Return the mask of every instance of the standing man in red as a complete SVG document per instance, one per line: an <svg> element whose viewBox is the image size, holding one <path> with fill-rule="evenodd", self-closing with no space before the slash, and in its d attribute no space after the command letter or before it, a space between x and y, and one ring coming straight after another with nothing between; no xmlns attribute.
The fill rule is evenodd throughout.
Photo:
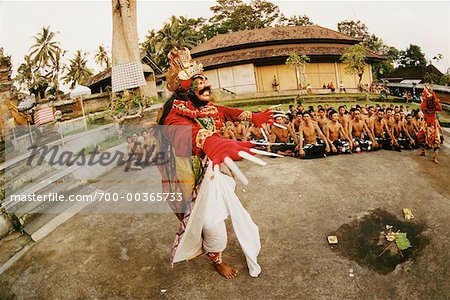
<svg viewBox="0 0 450 300"><path fill-rule="evenodd" d="M224 262L222 257L227 241L227 234L224 220L230 215L234 230L245 255L251 276L257 277L262 270L256 260L260 247L258 228L251 219L247 211L243 208L234 192L235 184L233 178L224 174L218 169L225 165L237 176L246 179L233 162L245 158L250 160L264 162L252 156L258 150L251 149L255 144L222 138L219 134L220 129L225 126L225 121L249 121L260 127L265 123L273 123L272 113L268 110L262 113L256 113L216 105L211 102L211 86L204 74L202 65L192 60L188 48L179 49L174 48L168 55L170 66L166 76L168 89L174 93L165 104L157 122L161 125L169 125L162 128L163 137L173 150L171 167L162 171L164 193L182 190L180 177L188 178L179 175L183 170L192 173L192 188L187 196L185 192L183 201L176 203L169 203L180 221L180 226L172 250L172 263L184 261L205 253L219 274L227 278L234 278L237 274L237 270ZM182 143L187 137L192 150ZM224 204L221 198L233 200ZM184 191L188 190L184 185Z"/></svg>
<svg viewBox="0 0 450 300"><path fill-rule="evenodd" d="M440 133L439 130L440 126L436 116L436 111L442 111L442 107L440 103L433 90L426 86L425 87L422 94L422 100L420 108L424 115L424 119L422 123L421 128L417 136L420 147L420 155L425 156L426 154L426 148L427 146L433 150L433 161L438 165L438 157L441 141Z"/></svg>

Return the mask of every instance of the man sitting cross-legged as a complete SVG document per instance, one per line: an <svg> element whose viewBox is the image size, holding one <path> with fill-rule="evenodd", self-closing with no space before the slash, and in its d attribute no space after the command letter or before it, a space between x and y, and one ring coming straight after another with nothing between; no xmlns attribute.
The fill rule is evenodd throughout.
<svg viewBox="0 0 450 300"><path fill-rule="evenodd" d="M323 107L319 107L317 111L318 115L316 119L319 127L322 131L323 132L325 131L325 127L329 120L326 116L326 113L324 108Z"/></svg>
<svg viewBox="0 0 450 300"><path fill-rule="evenodd" d="M267 145L267 151L283 155L291 156L295 156L295 150L298 144L298 140L292 125L289 123L289 119L287 115L281 114L275 114L274 117L276 123L287 128L283 128L276 126L272 126L271 131L269 138L269 142L274 143L282 143L277 145Z"/></svg>
<svg viewBox="0 0 450 300"><path fill-rule="evenodd" d="M218 134L222 137L224 138L236 140L236 138L233 131L230 127L225 124L224 125L224 126L220 128L219 129Z"/></svg>
<svg viewBox="0 0 450 300"><path fill-rule="evenodd" d="M409 150L413 149L413 147L415 143L414 139L412 138L407 129L404 122L401 119L401 117L400 112L395 112L394 115L394 121L392 125L392 131L395 138L396 138L401 149L409 149Z"/></svg>
<svg viewBox="0 0 450 300"><path fill-rule="evenodd" d="M338 110L339 114L338 119L339 123L341 123L343 127L345 132L348 133L348 129L349 115L348 115L345 107L341 105L341 106L338 107Z"/></svg>
<svg viewBox="0 0 450 300"><path fill-rule="evenodd" d="M384 117L384 111L380 109L377 113L377 117L374 122L373 127L374 136L378 144L379 148L390 150L394 149L399 150L398 142L393 135L387 123L387 121Z"/></svg>
<svg viewBox="0 0 450 300"><path fill-rule="evenodd" d="M236 140L241 141L243 141L245 136L246 129L244 125L239 121L235 121L230 127L230 128L233 132Z"/></svg>
<svg viewBox="0 0 450 300"><path fill-rule="evenodd" d="M265 126L263 124L263 128L259 128L255 125L252 122L251 124L247 130L244 139L244 141L252 141L250 140L262 142L266 141L267 142L266 138L269 136L268 131L267 131ZM264 131L265 137L262 132L262 131Z"/></svg>
<svg viewBox="0 0 450 300"><path fill-rule="evenodd" d="M374 137L365 122L361 118L361 113L359 109L355 109L353 113L354 117L349 123L349 134L350 140L352 140L354 144L354 148L356 152L360 152L361 150L365 150L370 151L374 147L378 146L376 141Z"/></svg>
<svg viewBox="0 0 450 300"><path fill-rule="evenodd" d="M331 152L328 154L351 153L353 145L351 140L345 131L342 125L338 120L338 113L334 110L330 110L329 115L331 120L325 127L325 135L331 147Z"/></svg>
<svg viewBox="0 0 450 300"><path fill-rule="evenodd" d="M407 114L406 117L405 127L411 137L414 141L413 149L414 148L418 148L417 134L419 131L419 129L414 121L414 119L412 115L411 114Z"/></svg>
<svg viewBox="0 0 450 300"><path fill-rule="evenodd" d="M298 145L299 156L302 158L318 158L325 157L325 154L330 151L330 148L327 140L317 124L317 123L312 121L310 113L307 111L303 113L303 123L299 130L299 147Z"/></svg>

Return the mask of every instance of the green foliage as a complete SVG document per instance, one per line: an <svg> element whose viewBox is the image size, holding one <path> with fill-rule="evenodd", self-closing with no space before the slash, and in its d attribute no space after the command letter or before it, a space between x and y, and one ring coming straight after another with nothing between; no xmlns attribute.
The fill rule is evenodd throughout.
<svg viewBox="0 0 450 300"><path fill-rule="evenodd" d="M360 21L352 21L345 20L340 22L337 25L338 31L344 34L357 38L363 39L367 36L369 35L368 29L366 25Z"/></svg>
<svg viewBox="0 0 450 300"><path fill-rule="evenodd" d="M286 61L286 65L287 65L294 68L298 68L306 65L310 60L310 58L304 54L300 55L294 52L292 52Z"/></svg>
<svg viewBox="0 0 450 300"><path fill-rule="evenodd" d="M103 45L99 45L97 51L97 52L95 55L95 61L98 65L102 66L105 65L105 68L109 68L110 66L110 59L106 50L104 46Z"/></svg>
<svg viewBox="0 0 450 300"><path fill-rule="evenodd" d="M310 60L310 58L304 54L300 55L294 52L292 52L285 62L286 65L292 68L295 68L296 70L297 81L300 87L301 88L306 87L306 75L305 77L306 67L307 64Z"/></svg>
<svg viewBox="0 0 450 300"><path fill-rule="evenodd" d="M360 85L364 71L366 63L366 57L365 53L366 51L364 47L360 44L356 44L348 48L345 53L341 56L341 60L346 66L346 72L351 75L358 75L359 79L358 87Z"/></svg>
<svg viewBox="0 0 450 300"><path fill-rule="evenodd" d="M172 16L164 25L160 31L150 30L145 40L141 45L141 51L150 57L160 68L165 69L168 67L167 55L173 47L177 47L179 49L186 47L190 49L194 47L205 40L206 40L205 36L206 32L210 35L215 34L215 29L211 27L207 29L204 28L205 19L201 18L198 19Z"/></svg>
<svg viewBox="0 0 450 300"><path fill-rule="evenodd" d="M59 41L55 40L58 33L50 30L50 27L43 27L41 32L40 32L34 36L35 44L31 46L28 54L24 56L24 60L22 64L20 64L17 71L17 75L15 79L19 86L28 90L37 96L37 99L44 95L45 89L50 86L56 96L59 89L59 78L65 70L65 66L61 61L67 51L61 49L59 45Z"/></svg>
<svg viewBox="0 0 450 300"><path fill-rule="evenodd" d="M278 6L270 2L263 0L252 0L248 5L241 0L217 0L217 5L213 6L210 8L214 15L209 21L213 24L215 24L220 27L225 28L229 31L236 31L263 28L275 25L280 17L280 12Z"/></svg>
<svg viewBox="0 0 450 300"><path fill-rule="evenodd" d="M444 85L450 85L450 74L447 74L443 76L442 79Z"/></svg>
<svg viewBox="0 0 450 300"><path fill-rule="evenodd" d="M70 88L73 89L77 84L81 84L88 79L93 75L92 71L87 67L86 53L84 53L80 50L77 50L74 58L69 60L70 63L67 74L63 77L65 84L70 83Z"/></svg>
<svg viewBox="0 0 450 300"><path fill-rule="evenodd" d="M282 13L281 16L277 25L282 26L303 26L314 25L314 23L310 21L309 17L306 15L299 15L291 16L290 18L286 18Z"/></svg>
<svg viewBox="0 0 450 300"><path fill-rule="evenodd" d="M396 236L395 242L397 246L400 250L405 250L411 247L413 247L412 246L408 238L406 233L398 232Z"/></svg>
<svg viewBox="0 0 450 300"><path fill-rule="evenodd" d="M421 48L417 45L410 44L410 46L404 51L400 51L400 53L398 59L399 66L407 67L416 66L420 66L424 67L428 64L425 58L425 54L423 53Z"/></svg>
<svg viewBox="0 0 450 300"><path fill-rule="evenodd" d="M129 95L123 95L114 99L113 100L110 105L109 114L115 116L119 118L129 115L133 113L137 110L142 110L145 106L145 99L138 95L130 92Z"/></svg>
<svg viewBox="0 0 450 300"><path fill-rule="evenodd" d="M388 61L379 61L372 63L372 72L374 79L378 80L382 78L384 76L394 71L395 69L393 65L393 64Z"/></svg>
<svg viewBox="0 0 450 300"><path fill-rule="evenodd" d="M30 49L30 56L32 59L34 64L39 67L44 68L50 65L51 62L55 61L56 52L60 49L59 45L59 41L55 41L54 39L56 36L57 32L51 31L49 26L47 27L43 27L41 32L32 37L35 39L35 43Z"/></svg>
<svg viewBox="0 0 450 300"><path fill-rule="evenodd" d="M446 79L446 75L442 76L439 76L436 74L428 72L427 71L424 75L424 82L427 83L435 84L440 85L446 85L449 79L449 77L447 77L447 82Z"/></svg>

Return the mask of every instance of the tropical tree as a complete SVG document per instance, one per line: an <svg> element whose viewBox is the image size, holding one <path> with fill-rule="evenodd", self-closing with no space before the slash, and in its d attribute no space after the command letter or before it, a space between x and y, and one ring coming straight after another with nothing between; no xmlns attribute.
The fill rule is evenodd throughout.
<svg viewBox="0 0 450 300"><path fill-rule="evenodd" d="M279 25L284 26L303 26L314 25L314 23L310 21L309 17L306 15L300 15L292 16L289 18L287 18L283 15L282 14L279 21Z"/></svg>
<svg viewBox="0 0 450 300"><path fill-rule="evenodd" d="M236 31L261 28L272 26L278 22L280 17L280 11L278 6L270 2L263 0L252 0L248 5L241 0L217 0L217 5L211 7L210 10L215 14L209 21L227 31Z"/></svg>
<svg viewBox="0 0 450 300"><path fill-rule="evenodd" d="M63 73L66 67L67 66L60 61L67 52L66 50L59 49L55 52L54 59L52 59L52 68L51 77L52 87L51 89L58 100L60 98L59 91L59 85L60 77Z"/></svg>
<svg viewBox="0 0 450 300"><path fill-rule="evenodd" d="M296 72L297 81L300 87L300 89L302 89L307 86L306 85L306 66L310 59L309 57L303 54L301 55L296 54L298 53L292 52L286 61L286 65L287 65L292 68L295 68Z"/></svg>
<svg viewBox="0 0 450 300"><path fill-rule="evenodd" d="M340 60L346 65L345 69L347 74L352 75L358 75L359 79L358 88L361 88L361 83L365 68L366 64L366 49L361 44L357 44L348 48L345 53L341 56Z"/></svg>
<svg viewBox="0 0 450 300"><path fill-rule="evenodd" d="M153 30L149 31L144 42L142 43L141 47L143 53L149 54L152 59L163 69L168 67L167 55L173 47L181 48L186 47L190 49L194 47L206 39L202 33L204 23L204 19L200 18L198 19L172 16L166 23L165 21L163 28L157 32Z"/></svg>
<svg viewBox="0 0 450 300"><path fill-rule="evenodd" d="M99 45L97 51L94 58L96 63L101 66L105 65L105 68L109 68L110 66L110 60L108 56L108 54L104 46L103 45Z"/></svg>
<svg viewBox="0 0 450 300"><path fill-rule="evenodd" d="M19 89L24 88L36 96L37 102L45 96L45 91L48 87L50 81L49 74L43 75L41 72L40 68L35 65L33 61L29 55L24 55L24 62L20 64L17 70L17 74L15 80L19 85Z"/></svg>
<svg viewBox="0 0 450 300"><path fill-rule="evenodd" d="M387 47L387 51L386 49L381 53L380 54L386 57L386 61L374 62L372 65L372 72L375 79L380 79L383 75L387 75L395 70L394 63L398 60L400 52L399 50L394 47Z"/></svg>
<svg viewBox="0 0 450 300"><path fill-rule="evenodd" d="M342 33L353 37L362 39L369 35L368 29L366 25L360 21L352 21L345 20L340 22L337 25L338 31Z"/></svg>
<svg viewBox="0 0 450 300"><path fill-rule="evenodd" d="M88 79L93 75L92 71L87 66L86 52L84 54L81 50L77 50L74 58L69 60L70 63L67 74L63 78L66 84L70 83L70 88L73 89L77 84L81 84Z"/></svg>
<svg viewBox="0 0 450 300"><path fill-rule="evenodd" d="M400 51L398 62L399 62L399 66L403 67L420 66L425 67L427 64L426 57L425 59L425 54L423 53L421 48L417 45L410 44L410 46L405 50Z"/></svg>
<svg viewBox="0 0 450 300"><path fill-rule="evenodd" d="M31 46L30 51L30 56L32 60L35 65L42 68L46 68L51 62L55 60L56 53L60 50L59 42L55 40L57 32L51 31L49 26L47 27L43 27L41 32L34 36L35 44Z"/></svg>
<svg viewBox="0 0 450 300"><path fill-rule="evenodd" d="M27 88L25 89L30 89L33 84L33 73L36 69L34 65L30 56L25 54L24 58L24 62L19 65L15 79L19 85L19 89L21 87Z"/></svg>

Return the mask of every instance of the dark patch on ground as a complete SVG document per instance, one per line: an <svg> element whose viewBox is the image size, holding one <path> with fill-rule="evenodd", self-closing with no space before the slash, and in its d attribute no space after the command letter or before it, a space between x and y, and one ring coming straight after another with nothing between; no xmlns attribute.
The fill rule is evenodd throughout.
<svg viewBox="0 0 450 300"><path fill-rule="evenodd" d="M338 237L339 243L331 247L332 251L337 253L346 258L354 261L363 267L367 267L375 271L380 274L387 274L395 270L396 266L410 259L414 260L421 252L425 246L429 244L429 239L420 234L427 228L424 224L417 224L410 221L401 221L395 216L386 211L379 209L371 211L368 215L341 226L335 231L329 234ZM385 229L385 225L391 225L395 231L406 232L407 236L411 243L412 247L401 251L400 254L396 246L391 247L380 256L380 255L389 245L385 237L382 233Z"/></svg>

